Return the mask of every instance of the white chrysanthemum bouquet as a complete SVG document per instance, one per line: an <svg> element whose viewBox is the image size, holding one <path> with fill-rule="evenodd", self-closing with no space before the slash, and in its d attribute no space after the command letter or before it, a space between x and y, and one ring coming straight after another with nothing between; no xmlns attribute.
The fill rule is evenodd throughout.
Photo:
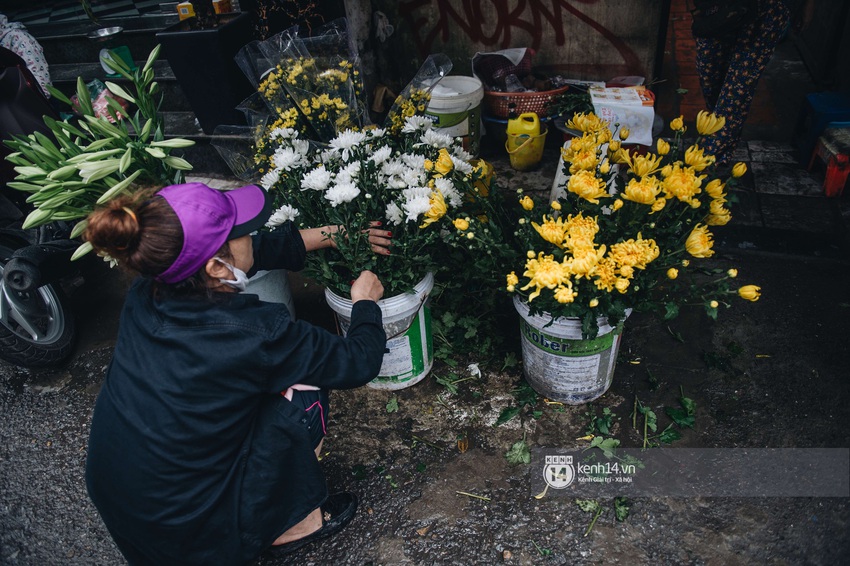
<svg viewBox="0 0 850 566"><path fill-rule="evenodd" d="M350 283L360 271L368 269L378 274L387 289L387 295L410 290L428 271L436 271L453 252L459 250L462 255L491 257L504 247L501 231L490 219L495 215L489 185L492 170L486 162L475 160L462 147L460 141L435 130L430 119L415 115L406 119L400 133L393 135L382 129L345 130L324 146L305 141L294 129L275 129L269 137L270 167L260 183L274 193L278 208L270 220L270 228L291 219L301 227L339 226L339 232L331 234L336 247L309 255L308 274L323 284L341 293L347 293ZM371 249L366 231L375 221L392 233L391 255L378 257Z"/></svg>

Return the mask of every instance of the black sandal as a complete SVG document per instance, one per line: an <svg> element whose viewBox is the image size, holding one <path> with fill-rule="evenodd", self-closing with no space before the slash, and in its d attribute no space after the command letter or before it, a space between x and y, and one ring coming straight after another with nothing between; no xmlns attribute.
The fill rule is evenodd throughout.
<svg viewBox="0 0 850 566"><path fill-rule="evenodd" d="M311 543L336 534L348 525L355 516L359 498L353 493L347 492L340 492L329 496L325 503L321 506L322 520L322 527L305 537L280 545L270 547L269 552L277 556L289 554Z"/></svg>

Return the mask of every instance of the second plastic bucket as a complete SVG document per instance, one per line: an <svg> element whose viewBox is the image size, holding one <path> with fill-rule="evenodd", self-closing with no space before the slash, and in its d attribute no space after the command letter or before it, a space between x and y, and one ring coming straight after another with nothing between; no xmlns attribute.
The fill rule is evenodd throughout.
<svg viewBox="0 0 850 566"><path fill-rule="evenodd" d="M453 137L462 137L464 148L475 157L479 154L480 147L481 125L481 105L483 98L483 89L481 81L474 77L462 76L446 76L440 80L431 92L431 99L425 112L434 122L434 127L443 133Z"/></svg>
<svg viewBox="0 0 850 566"><path fill-rule="evenodd" d="M377 304L381 308L384 328L387 336L387 348L379 374L368 386L376 389L395 390L406 388L419 382L427 375L433 364L433 344L431 332L431 317L427 299L433 287L434 280L433 274L429 273L410 292L380 300ZM326 289L325 296L330 308L336 313L342 333L346 334L350 325L352 302Z"/></svg>
<svg viewBox="0 0 850 566"><path fill-rule="evenodd" d="M527 171L532 169L537 166L542 157L547 133L548 129L545 124L541 124L541 133L536 136L529 136L525 134L508 134L505 147L510 157L511 168L520 171Z"/></svg>
<svg viewBox="0 0 850 566"><path fill-rule="evenodd" d="M603 317L598 319L599 333L595 339L582 339L581 319L557 317L553 321L551 316L531 315L527 304L514 296L514 305L520 316L522 359L525 376L532 388L540 394L549 399L575 405L587 403L603 395L611 385L623 328L622 323L612 328Z"/></svg>

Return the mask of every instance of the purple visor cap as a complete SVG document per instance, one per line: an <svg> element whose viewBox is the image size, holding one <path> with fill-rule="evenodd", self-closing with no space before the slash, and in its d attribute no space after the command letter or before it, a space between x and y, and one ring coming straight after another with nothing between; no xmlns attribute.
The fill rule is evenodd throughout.
<svg viewBox="0 0 850 566"><path fill-rule="evenodd" d="M265 189L252 185L225 191L215 190L202 183L187 183L165 187L156 194L167 201L180 221L183 233L183 246L176 260L168 269L155 278L160 281L171 284L183 281L198 271L208 260L212 258L226 241L250 234L263 226L272 213L272 199Z"/></svg>

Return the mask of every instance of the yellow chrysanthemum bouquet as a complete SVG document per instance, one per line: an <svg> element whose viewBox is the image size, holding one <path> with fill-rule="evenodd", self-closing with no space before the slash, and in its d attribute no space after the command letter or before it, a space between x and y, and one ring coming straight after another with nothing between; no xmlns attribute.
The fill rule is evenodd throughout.
<svg viewBox="0 0 850 566"><path fill-rule="evenodd" d="M736 165L727 179L714 176L714 157L706 153L699 144L724 126L724 119L702 111L697 118L698 139L691 146L685 143L682 117L670 122L675 135L670 142L659 138L654 152L639 153L622 147L629 134L625 127L613 134L609 125L593 114L576 114L567 126L582 133L561 150L566 181L559 187L558 198L545 205L520 192L518 205L521 210L519 237L527 255L523 266L507 275L507 291L521 295L533 313L580 318L584 337L596 337L600 318L615 326L631 311L658 311L668 318L677 316L680 304L702 304L711 318L735 295L750 301L758 300L761 288L751 285L738 288L733 285L737 270L703 269L697 261L714 255L712 227L729 223L728 188L747 170L743 162Z"/></svg>

